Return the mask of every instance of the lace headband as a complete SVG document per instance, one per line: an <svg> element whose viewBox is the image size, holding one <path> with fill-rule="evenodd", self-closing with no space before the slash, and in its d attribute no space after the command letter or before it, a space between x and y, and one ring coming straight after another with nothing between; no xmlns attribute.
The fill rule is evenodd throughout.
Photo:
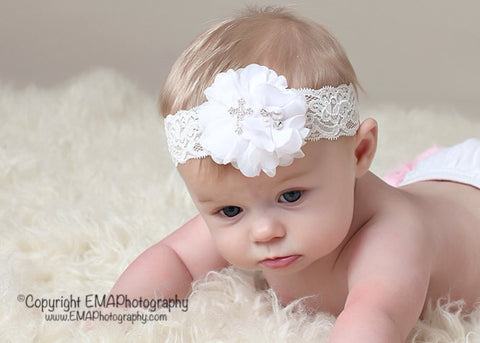
<svg viewBox="0 0 480 343"><path fill-rule="evenodd" d="M308 141L314 141L324 138L333 140L341 136L354 136L359 126L359 118L354 88L350 85L343 84L337 87L327 86L317 90L311 89L295 89L287 88L287 82L284 76L279 76L267 67L251 64L244 68L220 73L216 77L213 84L204 91L207 101L191 110L182 110L173 115L168 115L164 121L168 146L175 165L182 164L190 159L210 156L218 164L226 164L230 163L248 177L258 176L262 171L273 178L277 167L290 165L294 158L304 157L301 147Z"/></svg>

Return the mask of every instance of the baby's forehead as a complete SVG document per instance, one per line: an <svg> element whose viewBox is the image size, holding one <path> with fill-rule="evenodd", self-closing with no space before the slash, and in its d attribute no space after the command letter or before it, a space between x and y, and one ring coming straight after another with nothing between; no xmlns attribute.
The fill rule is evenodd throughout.
<svg viewBox="0 0 480 343"><path fill-rule="evenodd" d="M209 156L204 158L188 160L184 165L178 165L178 169L182 177L185 181L189 181L204 182L212 180L216 182L222 182L225 178L230 177L238 172L233 166L229 164L225 165L215 163Z"/></svg>
<svg viewBox="0 0 480 343"><path fill-rule="evenodd" d="M275 176L269 176L262 172L259 176L249 177L244 175L230 164L226 165L221 165L217 164L208 158L188 161L185 165L179 165L180 173L190 190L200 189L204 192L214 193L220 188L224 188L228 186L229 189L242 189L242 187L251 186L261 189L271 188L289 181L293 181L307 174L315 173L315 170L306 158L295 159L291 165L287 166L277 167Z"/></svg>
<svg viewBox="0 0 480 343"><path fill-rule="evenodd" d="M340 147L344 144L339 141L322 140L313 142L309 142L302 147L305 156L301 158L295 158L290 165L277 167L275 176L271 177L262 172L260 175L253 177L244 176L240 171L230 164L225 165L217 164L209 157L198 159L191 159L184 164L178 166L180 173L190 190L201 189L206 192L216 192L222 187L236 188L236 189L249 185L255 185L260 188L271 187L309 175L316 177L325 177L332 174L337 164L334 160L338 157L343 161L346 157L340 157L345 149Z"/></svg>

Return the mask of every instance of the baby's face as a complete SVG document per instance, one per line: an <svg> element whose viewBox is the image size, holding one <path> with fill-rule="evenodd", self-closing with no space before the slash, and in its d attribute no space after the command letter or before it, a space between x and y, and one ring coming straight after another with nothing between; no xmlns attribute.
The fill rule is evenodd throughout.
<svg viewBox="0 0 480 343"><path fill-rule="evenodd" d="M225 259L234 265L247 269L255 269L267 272L281 273L298 271L334 251L346 237L352 221L353 211L355 176L355 158L351 141L347 137L335 141L321 140L317 142L308 143L303 149L306 157L295 160L293 164L287 167L278 167L276 177L269 177L264 174L251 178L246 177L232 167L223 170L220 175L199 171L198 160L191 160L180 169L194 202L209 228L219 251Z"/></svg>

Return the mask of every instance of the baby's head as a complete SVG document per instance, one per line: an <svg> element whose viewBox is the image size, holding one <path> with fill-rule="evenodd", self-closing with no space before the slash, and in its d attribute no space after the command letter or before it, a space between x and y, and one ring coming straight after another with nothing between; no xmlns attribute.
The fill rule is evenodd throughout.
<svg viewBox="0 0 480 343"><path fill-rule="evenodd" d="M320 25L276 8L262 11L250 11L239 17L219 23L195 39L175 63L160 95L160 111L164 116L169 149L200 213L209 227L219 250L229 262L247 268L258 268L263 258L267 269L288 266L302 256L303 263L327 254L337 247L346 235L352 219L355 181L367 171L375 151L376 125L373 121L359 122L355 93L359 87L355 73L343 49L333 36ZM276 257L290 257L273 261L267 259ZM223 230L234 225L238 230ZM301 232L294 231L299 226L303 228Z"/></svg>

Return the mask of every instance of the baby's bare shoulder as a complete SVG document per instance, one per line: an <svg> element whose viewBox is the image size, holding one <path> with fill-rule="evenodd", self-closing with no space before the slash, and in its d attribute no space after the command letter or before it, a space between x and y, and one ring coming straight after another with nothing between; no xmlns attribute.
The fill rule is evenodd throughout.
<svg viewBox="0 0 480 343"><path fill-rule="evenodd" d="M400 259L406 261L405 257L409 256L408 260L418 259L425 260L433 246L432 237L432 233L424 225L419 217L415 215L415 211L406 209L395 213L383 213L374 218L361 228L353 238L350 244L348 253L353 260L364 259L364 258L372 261L379 260L391 259L395 260Z"/></svg>
<svg viewBox="0 0 480 343"><path fill-rule="evenodd" d="M380 312L385 313L404 329L410 328L418 318L423 308L428 290L432 269L433 254L430 249L426 235L422 234L421 224L412 213L406 218L408 210L403 217L399 218L384 216L374 218L354 236L346 254L348 254L347 270L348 296L345 308L359 304L364 308L374 308Z"/></svg>
<svg viewBox="0 0 480 343"><path fill-rule="evenodd" d="M373 283L384 280L403 285L405 280L418 278L426 282L430 276L437 252L436 244L434 240L435 234L425 224L415 204L400 199L398 202L390 201L388 205L382 207L366 224L362 226L352 238L344 251L348 273L349 283L371 282Z"/></svg>
<svg viewBox="0 0 480 343"><path fill-rule="evenodd" d="M432 240L434 235L428 226L425 225L425 221L421 214L422 210L414 203L400 199L393 199L385 205L378 209L375 213L357 232L353 237L349 245L350 255L357 257L360 255L370 255L375 251L385 253L389 251L395 251L400 257L404 254L411 254L416 250L424 251L432 246Z"/></svg>

